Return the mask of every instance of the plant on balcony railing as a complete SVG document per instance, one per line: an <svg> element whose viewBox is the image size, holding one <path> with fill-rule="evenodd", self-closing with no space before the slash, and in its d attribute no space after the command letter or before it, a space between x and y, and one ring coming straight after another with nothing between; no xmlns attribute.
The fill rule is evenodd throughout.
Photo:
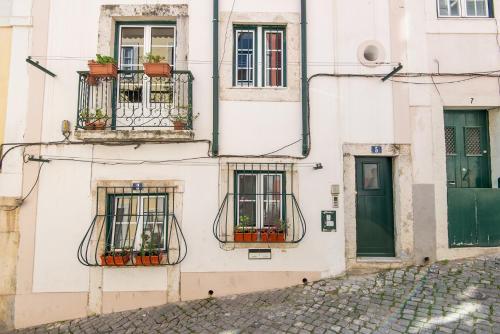
<svg viewBox="0 0 500 334"><path fill-rule="evenodd" d="M174 121L182 120L177 129L193 130L193 99L192 95L193 89L192 85L194 79L190 71L173 71L169 77L150 77L141 70L119 70L116 78L112 77L92 77L89 72L79 72L79 85L77 119L77 129L88 129L89 118L98 114L106 117L106 129L115 130L119 129L130 130L143 128L156 129L175 128ZM89 83L91 77L93 82Z"/></svg>

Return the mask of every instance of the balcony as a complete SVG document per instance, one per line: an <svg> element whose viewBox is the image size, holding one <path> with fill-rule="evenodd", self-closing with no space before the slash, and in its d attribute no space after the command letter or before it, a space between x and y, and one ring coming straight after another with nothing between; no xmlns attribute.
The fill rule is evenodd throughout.
<svg viewBox="0 0 500 334"><path fill-rule="evenodd" d="M188 141L194 139L193 124L193 100L192 95L194 77L190 71L174 71L170 77L149 77L140 70L135 71L119 70L117 78L99 78L91 77L87 71L79 72L78 105L75 137L87 141Z"/></svg>

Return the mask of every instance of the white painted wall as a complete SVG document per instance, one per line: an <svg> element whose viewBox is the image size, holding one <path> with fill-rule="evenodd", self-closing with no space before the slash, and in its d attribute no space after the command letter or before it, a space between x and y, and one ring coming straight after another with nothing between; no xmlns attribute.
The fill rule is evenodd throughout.
<svg viewBox="0 0 500 334"><path fill-rule="evenodd" d="M90 272L76 261L76 249L92 219L91 185L98 180L181 180L186 183L183 198L182 226L189 248L188 256L180 267L183 272L273 271L319 271L326 275L340 274L345 268L345 250L342 195L338 216L338 230L334 233L322 233L320 229L320 212L331 208L330 186L338 183L343 190L342 143L393 143L395 129L392 86L377 79L317 78L311 82L311 112L312 150L310 156L298 163L298 199L308 225L307 237L295 248L273 251L272 261L248 261L246 250L223 251L212 235L212 224L220 204L219 191L219 159L203 160L204 164L187 163L174 165L107 166L77 162L50 162L41 173L38 207L33 288L35 292L88 291ZM61 140L60 125L62 120L76 121L77 70L87 70L86 62L97 53L99 6L103 4L128 4L189 3L189 68L194 74L194 111L200 114L194 125L196 139L212 139L212 63L212 1L94 0L53 0L51 6L47 67L57 74L57 78L46 81L43 124L43 140ZM389 73L392 66L388 1L362 0L315 0L308 3L309 73ZM437 20L434 0L404 2L407 7L408 62L405 71L436 71L435 59L439 59L442 71L471 71L496 69L500 63L494 37L493 20ZM439 236L446 236L446 207L442 99L448 107L486 107L500 105L495 79L479 79L459 85L440 87L441 99L433 86L411 86L410 97L414 162L414 182L436 184L436 205ZM299 139L302 135L300 102L264 102L256 101L221 101L220 144L221 154L260 154L269 152ZM206 143L168 145L143 145L139 147L51 147L42 149L42 155L93 158L149 160L176 159L207 155ZM109 291L132 289L143 291L153 288L132 278L144 277L146 268L105 271L104 290ZM235 12L289 13L299 13L300 1L236 0ZM13 99L20 99L10 110L12 129L23 126L22 112L26 104L25 97L20 95L27 78L21 65L27 52L19 52L14 77L23 79L12 83ZM387 64L371 68L360 65L357 56L358 46L368 40L375 40L384 46ZM166 288L165 272L158 270L152 273L154 289ZM299 143L279 153L299 155L302 147ZM230 11L233 1L221 0L221 13ZM13 173L19 172L19 156L8 164ZM18 32L17 44L27 43L27 33ZM314 172L311 163L321 162L325 168ZM5 181L0 179L1 191L5 192ZM22 136L12 134L11 138L21 140ZM478 60L478 55L492 55ZM469 105L471 95L476 101Z"/></svg>

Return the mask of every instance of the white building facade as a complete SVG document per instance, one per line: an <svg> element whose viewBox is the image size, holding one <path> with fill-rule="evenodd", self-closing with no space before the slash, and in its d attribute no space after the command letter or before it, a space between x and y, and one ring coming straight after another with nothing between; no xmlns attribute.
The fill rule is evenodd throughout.
<svg viewBox="0 0 500 334"><path fill-rule="evenodd" d="M15 0L6 17L26 17L20 28L13 23L5 114L0 179L0 241L7 257L0 286L1 328L20 328L42 323L174 302L283 287L342 274L347 271L398 267L500 251L500 213L498 209L500 173L500 64L497 20L500 1L322 0L224 0L202 1L178 0ZM118 70L115 76L91 75L87 63L97 54L114 57ZM148 54L163 56L171 66L171 75L158 77L143 72Z"/></svg>

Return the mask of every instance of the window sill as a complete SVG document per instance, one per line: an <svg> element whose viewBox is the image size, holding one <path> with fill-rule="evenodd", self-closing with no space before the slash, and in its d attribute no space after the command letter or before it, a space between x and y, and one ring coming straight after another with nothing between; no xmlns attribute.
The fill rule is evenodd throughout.
<svg viewBox="0 0 500 334"><path fill-rule="evenodd" d="M298 243L284 243L272 242L268 243L260 242L250 243L252 242L248 242L246 243L241 243L227 244L226 247L238 249L287 249L296 248L298 247Z"/></svg>
<svg viewBox="0 0 500 334"><path fill-rule="evenodd" d="M85 142L99 142L103 141L112 142L167 142L190 141L194 140L194 130L175 130L171 129L165 130L79 130L81 129L75 131L74 135L77 140L81 140Z"/></svg>
<svg viewBox="0 0 500 334"><path fill-rule="evenodd" d="M285 86L281 87L272 87L254 86L246 86L248 87L242 86L232 86L227 89L229 89L240 90L238 89L247 90L253 90L251 89L260 90L285 90L289 87Z"/></svg>

